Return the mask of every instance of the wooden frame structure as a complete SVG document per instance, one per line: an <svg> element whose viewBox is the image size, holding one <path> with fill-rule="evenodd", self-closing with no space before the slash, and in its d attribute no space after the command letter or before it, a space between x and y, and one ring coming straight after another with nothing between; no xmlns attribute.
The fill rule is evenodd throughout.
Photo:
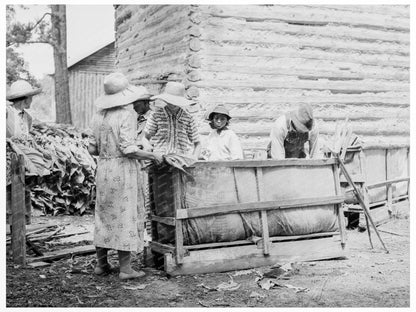
<svg viewBox="0 0 416 312"><path fill-rule="evenodd" d="M364 151L359 153L357 159L350 166L351 168L358 167L363 171L358 179L353 176L353 180L363 189L364 198L367 204L371 209L370 211L376 224L380 224L399 214L395 203L409 198L409 185L410 180L409 176L398 176L394 169L394 163L398 163L398 160L393 161L393 150L403 149L407 149L407 161L409 162L409 148L405 146L395 147L370 147L364 147ZM376 180L377 182L368 182L370 173L366 170L368 166L365 154L365 150L371 150L378 153L381 157L384 153L384 158L378 157L383 161L378 163L379 167L383 168L385 172L384 175L385 180ZM347 204L345 210L354 213L360 213L360 224L364 223L363 211L360 205L356 204ZM396 185L407 181L407 190L406 194L396 194ZM352 187L344 190L348 199L348 194L352 194ZM372 194L375 190L376 194ZM408 169L410 164L407 164Z"/></svg>
<svg viewBox="0 0 416 312"><path fill-rule="evenodd" d="M189 169L202 167L231 169L236 183L237 203L204 205L196 208L182 207L185 186L183 180L182 173L176 169L169 169L171 177L166 180L156 182L157 178L152 180L151 193L161 189L159 183L163 183L168 189L171 179L173 194L173 210L164 216L155 214L157 202L153 201L152 214L151 218L152 222L153 240L150 244L151 253L162 256L164 269L169 275L194 274L244 269L293 261L309 261L334 258L345 257L345 248L346 236L342 206L344 198L340 187L338 161L334 159L316 159L312 160L300 159L286 159L284 160L267 160L211 162L197 162ZM244 212L259 212L261 221L262 237L255 243L247 239L243 240L188 245L184 244L183 229L183 222L194 218ZM332 178L329 182L331 191L326 196L299 198L295 196L269 201L265 193L264 184L264 170L270 169L275 170L288 167L295 168L302 174L302 170L325 168L331 170ZM338 231L287 236L270 236L267 212L273 210L320 206L321 205L333 205L337 215ZM257 201L245 202L241 201L242 192L239 188L244 181L235 178L239 170L245 170L254 171L256 179ZM159 240L157 227L162 224L172 227L174 232L174 241L170 243L163 242ZM151 177L155 177L162 172L154 167L149 173ZM165 168L164 174L170 175ZM163 200L164 204L170 200Z"/></svg>

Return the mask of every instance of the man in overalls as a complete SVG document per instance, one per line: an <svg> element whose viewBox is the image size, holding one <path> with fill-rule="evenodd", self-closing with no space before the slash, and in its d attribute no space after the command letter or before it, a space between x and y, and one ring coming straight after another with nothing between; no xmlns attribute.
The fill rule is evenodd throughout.
<svg viewBox="0 0 416 312"><path fill-rule="evenodd" d="M279 117L273 124L270 135L270 141L268 148L268 158L276 159L295 158L313 158L317 150L318 130L314 120L312 107L308 104L301 104L297 110L291 111ZM309 147L307 151L305 151L305 143L309 141Z"/></svg>

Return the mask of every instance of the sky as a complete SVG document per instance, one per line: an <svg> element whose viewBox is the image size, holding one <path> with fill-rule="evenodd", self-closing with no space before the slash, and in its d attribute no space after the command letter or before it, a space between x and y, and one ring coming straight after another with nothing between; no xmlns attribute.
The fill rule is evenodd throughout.
<svg viewBox="0 0 416 312"><path fill-rule="evenodd" d="M114 40L114 9L112 5L67 5L67 43L68 65L92 53ZM16 50L21 53L28 65L29 70L36 78L41 78L46 74L50 74L54 72L53 57L53 50L51 46L46 44L31 44L29 45L21 46ZM26 9L16 9L15 20L22 22L35 22L41 18L48 9L47 5L30 5L25 5Z"/></svg>

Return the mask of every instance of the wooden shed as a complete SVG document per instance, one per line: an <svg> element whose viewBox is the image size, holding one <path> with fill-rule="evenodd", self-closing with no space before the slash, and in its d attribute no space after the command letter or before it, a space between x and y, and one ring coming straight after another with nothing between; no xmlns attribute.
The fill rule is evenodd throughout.
<svg viewBox="0 0 416 312"><path fill-rule="evenodd" d="M116 10L116 66L136 83L145 85L157 92L167 80L177 80L186 83L188 96L197 99L202 109L195 113L200 118L211 105L223 103L230 109L233 117L231 127L239 135L246 150L265 149L272 123L283 111L294 109L299 103L308 102L313 105L323 140L334 131L336 122L349 116L354 132L359 135L369 144L409 144L409 43L409 5L229 5L117 5ZM210 126L199 118L201 133L206 135Z"/></svg>
<svg viewBox="0 0 416 312"><path fill-rule="evenodd" d="M90 53L69 63L68 69L69 73L69 78L70 96L72 117L73 125L80 128L86 128L90 126L90 123L95 112L94 102L103 92L103 83L104 77L115 70L115 47L114 41L94 50Z"/></svg>

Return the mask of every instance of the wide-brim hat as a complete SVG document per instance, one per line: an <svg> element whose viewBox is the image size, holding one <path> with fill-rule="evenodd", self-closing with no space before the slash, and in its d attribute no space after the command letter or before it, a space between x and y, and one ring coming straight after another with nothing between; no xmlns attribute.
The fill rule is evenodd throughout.
<svg viewBox="0 0 416 312"><path fill-rule="evenodd" d="M7 100L11 101L15 99L26 97L33 96L42 92L42 88L33 88L30 83L24 80L18 80L11 84L10 88L6 97Z"/></svg>
<svg viewBox="0 0 416 312"><path fill-rule="evenodd" d="M218 114L222 114L226 116L227 116L228 120L232 118L231 117L229 111L224 105L220 104L219 104L210 112L207 119L210 120L213 118L213 114L218 113Z"/></svg>
<svg viewBox="0 0 416 312"><path fill-rule="evenodd" d="M314 123L313 113L312 108L309 104L305 103L306 104L301 104L297 110L293 111L290 112L290 116L293 123L297 131L305 133L311 131L312 128Z"/></svg>
<svg viewBox="0 0 416 312"><path fill-rule="evenodd" d="M105 94L102 96L96 99L95 103L96 107L100 110L112 108L129 104L134 102L140 100L150 99L151 95L145 87L141 86L135 86L128 83L127 77L120 73L113 73L106 76L104 80L104 88Z"/></svg>
<svg viewBox="0 0 416 312"><path fill-rule="evenodd" d="M152 96L151 99L152 100L160 99L166 102L176 106L183 107L189 106L197 103L196 101L187 99L185 96L185 88L184 84L177 82L168 82L165 87L165 88L164 92L158 95Z"/></svg>

